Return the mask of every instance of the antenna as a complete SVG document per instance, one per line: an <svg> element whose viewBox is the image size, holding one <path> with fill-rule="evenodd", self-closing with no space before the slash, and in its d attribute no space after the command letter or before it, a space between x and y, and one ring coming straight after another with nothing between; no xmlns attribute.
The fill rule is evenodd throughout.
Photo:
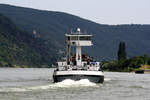
<svg viewBox="0 0 150 100"><path fill-rule="evenodd" d="M77 31L79 35L80 33L80 28L77 28Z"/></svg>

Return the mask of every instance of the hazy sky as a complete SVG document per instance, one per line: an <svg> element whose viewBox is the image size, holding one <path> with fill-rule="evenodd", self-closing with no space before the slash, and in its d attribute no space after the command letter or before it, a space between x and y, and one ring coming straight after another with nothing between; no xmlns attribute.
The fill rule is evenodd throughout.
<svg viewBox="0 0 150 100"><path fill-rule="evenodd" d="M56 11L66 12L72 14L88 19L94 21L98 23L105 24L132 24L130 23L137 24L150 24L150 0L0 0L0 3L2 3L20 6L33 8L45 10Z"/></svg>

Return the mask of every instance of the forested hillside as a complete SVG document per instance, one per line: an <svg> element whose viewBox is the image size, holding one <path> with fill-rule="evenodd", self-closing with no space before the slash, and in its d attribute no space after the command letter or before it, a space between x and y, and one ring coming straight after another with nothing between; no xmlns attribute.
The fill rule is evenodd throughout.
<svg viewBox="0 0 150 100"><path fill-rule="evenodd" d="M1 13L8 17L21 29L31 34L36 33L37 33L39 38L43 40L48 41L47 43L51 46L55 46L56 48L55 49L60 51L65 50L64 47L64 35L65 33L69 33L72 29L74 32L76 28L80 27L83 32L85 31L89 33L94 35L94 39L93 40L94 46L89 48L85 48L87 53L98 58L100 60L109 59L116 59L117 55L117 51L119 42L121 41L125 41L126 45L127 53L127 57L136 56L146 54L150 55L150 36L149 38L150 30L150 25L137 25L133 24L129 25L105 25L96 23L76 16L65 13L60 12L46 11L27 8L18 7L7 5L0 4L0 13ZM50 53L52 51L46 51Z"/></svg>
<svg viewBox="0 0 150 100"><path fill-rule="evenodd" d="M8 18L1 14L0 15L0 67L38 67L47 67L54 63L56 55L55 47L51 45L47 45L43 43L45 43L45 41L38 38L33 35L29 34L28 33L21 30Z"/></svg>

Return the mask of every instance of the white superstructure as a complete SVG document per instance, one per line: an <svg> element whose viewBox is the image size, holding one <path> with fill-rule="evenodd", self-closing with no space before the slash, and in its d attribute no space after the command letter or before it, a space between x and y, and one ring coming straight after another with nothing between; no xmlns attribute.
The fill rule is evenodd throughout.
<svg viewBox="0 0 150 100"><path fill-rule="evenodd" d="M75 46L76 48L76 55L75 58L76 56L75 61L77 66L82 66L82 54L81 47L84 46L92 46L93 45L91 40L92 36L92 35L85 34L81 34L80 29L78 28L76 33L70 34L65 34L66 38L66 44L67 46L66 50L67 48L66 54L67 52L67 62L70 62L70 50L71 46Z"/></svg>

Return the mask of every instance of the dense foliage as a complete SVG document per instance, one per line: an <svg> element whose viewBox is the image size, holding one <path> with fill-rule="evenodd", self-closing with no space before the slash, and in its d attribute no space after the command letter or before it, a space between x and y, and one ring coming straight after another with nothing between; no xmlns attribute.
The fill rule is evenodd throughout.
<svg viewBox="0 0 150 100"><path fill-rule="evenodd" d="M11 20L1 14L0 15L0 67L38 67L47 67L49 66L56 61L56 55L55 47L51 45L49 45L50 43L47 45L44 43L47 41L42 40L39 38L35 38L35 36L22 31L18 28L16 26Z"/></svg>
<svg viewBox="0 0 150 100"><path fill-rule="evenodd" d="M117 55L118 43L121 41L125 41L128 46L126 49L127 54L128 52L128 57L137 56L139 56L145 54L150 54L150 47L149 49L150 41L150 36L149 38L150 30L150 25L133 25L135 24L127 25L104 25L95 23L88 20L83 19L79 17L64 13L59 12L45 11L38 10L26 8L18 7L7 5L0 4L0 13L2 13L6 16L8 17L21 29L28 32L28 33L32 34L34 29L38 34L39 34L40 38L50 42L47 43L51 43L50 45L56 46L56 50L63 51L65 51L64 46L64 35L65 33L69 33L71 30L71 28L74 32L76 28L79 27L81 28L81 31L83 31L94 34L94 41L93 39L94 46L87 48L85 48L86 53L92 55L90 56L94 56L100 60L108 60L117 59Z"/></svg>
<svg viewBox="0 0 150 100"><path fill-rule="evenodd" d="M121 41L123 42L120 42L118 52L118 60L125 60L126 58L126 49L125 42Z"/></svg>

